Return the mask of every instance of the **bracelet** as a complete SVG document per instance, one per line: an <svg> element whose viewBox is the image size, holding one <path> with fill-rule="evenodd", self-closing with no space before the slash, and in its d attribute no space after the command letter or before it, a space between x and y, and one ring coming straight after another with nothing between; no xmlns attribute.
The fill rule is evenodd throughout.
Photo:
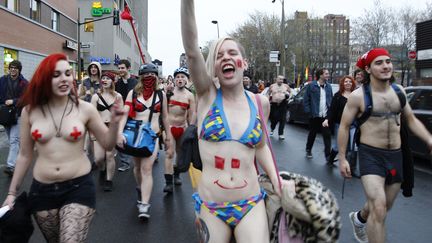
<svg viewBox="0 0 432 243"><path fill-rule="evenodd" d="M9 195L7 196L11 195L16 197L16 192L13 192L9 191L7 195Z"/></svg>

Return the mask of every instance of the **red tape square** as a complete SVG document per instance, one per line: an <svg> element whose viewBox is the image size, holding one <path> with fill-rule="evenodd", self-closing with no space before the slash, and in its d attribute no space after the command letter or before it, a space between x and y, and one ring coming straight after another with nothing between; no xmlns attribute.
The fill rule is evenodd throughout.
<svg viewBox="0 0 432 243"><path fill-rule="evenodd" d="M240 167L240 160L238 159L233 158L231 162L231 167L237 169Z"/></svg>
<svg viewBox="0 0 432 243"><path fill-rule="evenodd" d="M221 157L217 156L215 156L215 168L222 170L224 169L224 165L225 159Z"/></svg>

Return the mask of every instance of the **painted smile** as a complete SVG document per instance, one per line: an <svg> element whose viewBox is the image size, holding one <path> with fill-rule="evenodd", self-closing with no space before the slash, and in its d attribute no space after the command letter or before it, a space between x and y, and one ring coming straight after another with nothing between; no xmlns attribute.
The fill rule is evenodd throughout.
<svg viewBox="0 0 432 243"><path fill-rule="evenodd" d="M242 180L244 181L244 184L239 186L233 187L228 187L224 186L219 183L219 180L215 180L217 181L214 181L214 184L218 185L220 188L225 189L231 189L235 190L236 189L240 189L245 188L248 184L246 180Z"/></svg>

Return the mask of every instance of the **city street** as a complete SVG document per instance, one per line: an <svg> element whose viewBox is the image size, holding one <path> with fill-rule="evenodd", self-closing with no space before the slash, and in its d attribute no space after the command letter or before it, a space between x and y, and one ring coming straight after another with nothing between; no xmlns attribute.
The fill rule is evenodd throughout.
<svg viewBox="0 0 432 243"><path fill-rule="evenodd" d="M133 243L146 242L160 242L164 243L179 242L197 242L194 225L194 206L191 196L193 192L188 174L182 174L183 185L175 188L174 194L167 196L161 191L164 185L163 172L163 153L161 153L160 160L154 167L154 188L151 200L151 218L147 221L139 221L137 217L135 183L132 171L122 172L116 172L113 192L103 192L101 187L97 186L97 212L92 223L88 237L88 242L93 243L129 242ZM313 159L309 160L305 158L305 143L307 135L307 128L300 125L287 124L285 131L285 140L280 142L275 134L272 140L280 171L286 170L312 177L320 181L332 190L338 200L342 222L342 228L339 242L344 243L355 242L352 232L352 228L348 218L348 213L358 209L365 203L365 199L359 178L346 181L344 199L341 198L343 180L339 174L338 167L328 168L325 164L322 139L319 133L313 148ZM428 243L432 237L431 227L432 217L432 170L430 165L424 162L415 161L421 165L416 166L414 196L410 198L405 198L400 194L387 218L387 242L396 243ZM8 151L5 131L0 133L0 164L4 166ZM10 180L2 171L0 177L0 201L4 201ZM43 237L35 224L35 231L30 242L37 243L44 242ZM22 188L28 191L31 180L30 172ZM98 172L94 172L94 178L98 186Z"/></svg>

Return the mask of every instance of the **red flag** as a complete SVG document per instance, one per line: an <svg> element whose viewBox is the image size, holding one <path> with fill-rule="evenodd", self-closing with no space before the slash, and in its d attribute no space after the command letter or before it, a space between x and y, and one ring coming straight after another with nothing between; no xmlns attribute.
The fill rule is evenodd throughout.
<svg viewBox="0 0 432 243"><path fill-rule="evenodd" d="M129 20L129 21L133 20L133 18L130 13L130 10L127 4L125 4L124 10L121 14L121 19L125 20Z"/></svg>

